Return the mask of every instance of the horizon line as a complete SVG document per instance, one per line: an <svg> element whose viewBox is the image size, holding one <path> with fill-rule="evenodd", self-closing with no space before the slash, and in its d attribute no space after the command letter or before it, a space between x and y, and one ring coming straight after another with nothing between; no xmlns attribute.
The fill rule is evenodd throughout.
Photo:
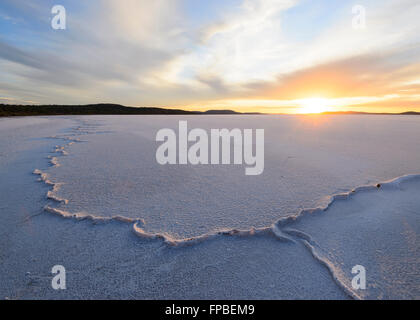
<svg viewBox="0 0 420 320"><path fill-rule="evenodd" d="M116 103L98 103L76 104L14 104L0 103L0 116L9 116L6 114L11 112L10 116L15 116L12 113L23 113L31 111L38 111L36 110L12 110L9 108L21 108L21 109L37 107L50 108L62 108L71 107L75 108L88 107L117 107L131 109L132 112L135 109L146 109L150 110L152 109L164 111L172 111L175 113L166 113L168 114L176 114L176 112L181 112L192 115L198 115L202 114L207 115L273 115L358 115L356 114L365 115L420 115L419 111L408 110L400 112L376 112L360 111L344 110L300 113L286 112L285 113L279 112L245 112L228 109L208 109L203 111L195 110L189 110L175 107L137 106L128 106ZM55 110L55 114L50 114L51 115L59 115L59 110ZM109 115L114 114L116 115L125 113L109 113ZM97 113L93 112L88 114L96 114L100 115L102 113ZM48 114L36 114L36 112L32 115L48 115ZM62 112L69 111L67 110L61 110ZM158 114L165 114L165 113L155 113ZM10 110L1 109L6 108Z"/></svg>

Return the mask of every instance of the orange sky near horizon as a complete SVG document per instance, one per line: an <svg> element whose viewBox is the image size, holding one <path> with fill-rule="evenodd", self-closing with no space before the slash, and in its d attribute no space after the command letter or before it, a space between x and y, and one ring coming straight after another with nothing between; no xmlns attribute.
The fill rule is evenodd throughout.
<svg viewBox="0 0 420 320"><path fill-rule="evenodd" d="M240 112L285 113L316 113L328 111L346 111L380 113L398 113L410 111L420 112L420 63L394 65L388 67L384 67L396 58L390 53L377 56L361 56L316 66L289 74L273 82L260 85L254 92L255 96L240 98L203 101L191 104L176 106L188 110L229 109Z"/></svg>
<svg viewBox="0 0 420 320"><path fill-rule="evenodd" d="M111 103L129 106L174 108L190 110L229 109L242 112L281 113L317 113L325 111L345 111L397 113L409 111L420 111L420 0L366 0L357 5L353 0L332 1L328 0L236 0L210 1L188 0L125 1L109 0L75 1L63 0L67 24L66 28L54 29L51 24L51 1L41 0L37 2L2 0L0 7L0 103L17 104L80 104Z"/></svg>

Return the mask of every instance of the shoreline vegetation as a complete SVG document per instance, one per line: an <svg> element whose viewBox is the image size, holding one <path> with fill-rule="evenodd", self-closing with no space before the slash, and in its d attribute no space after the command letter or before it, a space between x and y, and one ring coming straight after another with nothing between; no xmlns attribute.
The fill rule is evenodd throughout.
<svg viewBox="0 0 420 320"><path fill-rule="evenodd" d="M256 115L269 113L243 113L230 110L210 110L202 112L198 111L189 111L178 109L170 109L150 107L129 107L117 104L108 104L105 103L101 104L73 105L22 105L0 104L0 117L27 116L40 116L63 115L241 115L248 114ZM356 114L369 115L420 115L420 112L411 111L399 113L376 113L360 112L346 111L342 112L338 111L336 112L324 112L319 114L326 115L352 115Z"/></svg>

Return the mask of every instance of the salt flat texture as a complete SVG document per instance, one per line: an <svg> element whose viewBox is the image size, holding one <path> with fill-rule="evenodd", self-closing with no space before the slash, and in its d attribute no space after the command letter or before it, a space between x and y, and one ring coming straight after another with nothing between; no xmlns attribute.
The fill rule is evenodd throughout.
<svg viewBox="0 0 420 320"><path fill-rule="evenodd" d="M232 298L290 298L398 298L407 299L419 298L419 241L420 183L417 175L420 171L420 118L407 116L186 116L88 116L0 119L1 221L1 296L13 298ZM265 170L261 176L245 176L243 166L161 166L156 163L156 132L162 128L177 128L178 120L187 120L189 128L265 128ZM57 292L50 288L50 268L57 263L70 269L68 290ZM367 291L351 289L351 267L358 264L365 265L367 272Z"/></svg>

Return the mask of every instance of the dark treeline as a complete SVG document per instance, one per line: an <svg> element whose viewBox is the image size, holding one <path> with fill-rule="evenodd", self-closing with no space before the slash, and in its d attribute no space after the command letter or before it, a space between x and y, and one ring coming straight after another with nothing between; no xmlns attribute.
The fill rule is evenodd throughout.
<svg viewBox="0 0 420 320"><path fill-rule="evenodd" d="M128 107L116 104L101 104L79 105L20 105L0 104L0 117L11 116L26 116L49 115L148 115L163 114L170 115L201 114L198 112L193 112L181 110L158 108L144 108Z"/></svg>
<svg viewBox="0 0 420 320"><path fill-rule="evenodd" d="M117 104L100 104L78 105L22 105L0 104L0 117L23 116L36 116L59 115L201 115L224 115L247 114L262 114L260 113L241 113L230 110L209 110L204 112L194 111L189 111L177 109L172 109L145 107L129 107ZM327 112L321 113L327 115L353 115L357 114L376 115L420 115L419 112L410 111L401 113L379 113L357 112Z"/></svg>

